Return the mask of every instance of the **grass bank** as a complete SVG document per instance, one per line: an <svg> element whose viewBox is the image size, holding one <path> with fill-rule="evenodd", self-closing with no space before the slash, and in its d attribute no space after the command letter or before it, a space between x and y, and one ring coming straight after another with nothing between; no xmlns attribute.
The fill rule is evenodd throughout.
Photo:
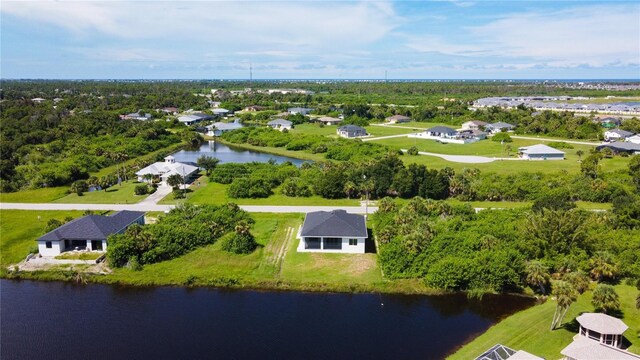
<svg viewBox="0 0 640 360"><path fill-rule="evenodd" d="M83 193L82 197L74 193L69 194L61 198L55 200L52 202L59 203L95 204L129 204L136 203L146 198L149 195L135 195L134 191L136 186L141 184L132 180L130 180L110 187L104 190Z"/></svg>
<svg viewBox="0 0 640 360"><path fill-rule="evenodd" d="M556 359L561 357L560 351L572 342L572 338L576 335L577 323L574 319L583 312L593 312L594 308L591 304L592 292L588 291L579 297L576 303L572 304L564 319L564 323L561 328L551 331L550 326L557 302L550 299L543 303L517 313L505 319L460 349L449 358L450 360L465 359L472 359L496 344L501 344L517 350L523 350L546 359ZM624 285L616 285L616 290L620 297L622 319L630 328L623 334L633 345L628 349L635 353L640 353L640 310L635 308L635 298L638 292L635 287Z"/></svg>

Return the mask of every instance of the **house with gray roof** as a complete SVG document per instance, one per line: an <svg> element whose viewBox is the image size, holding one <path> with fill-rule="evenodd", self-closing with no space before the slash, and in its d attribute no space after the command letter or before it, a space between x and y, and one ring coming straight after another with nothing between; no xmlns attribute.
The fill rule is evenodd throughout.
<svg viewBox="0 0 640 360"><path fill-rule="evenodd" d="M604 137L605 141L613 142L614 141L623 141L629 137L635 135L631 132L620 129L612 129L604 132Z"/></svg>
<svg viewBox="0 0 640 360"><path fill-rule="evenodd" d="M542 358L522 350L515 350L505 346L501 344L497 344L492 347L476 358L474 360L521 360L545 360Z"/></svg>
<svg viewBox="0 0 640 360"><path fill-rule="evenodd" d="M495 122L497 123L487 124L485 127L486 130L492 133L497 133L505 131L512 131L515 127L515 125L503 122Z"/></svg>
<svg viewBox="0 0 640 360"><path fill-rule="evenodd" d="M367 131L363 128L355 125L350 124L348 125L344 125L337 129L337 134L342 137L347 138L354 138L363 137L368 135Z"/></svg>
<svg viewBox="0 0 640 360"><path fill-rule="evenodd" d="M604 149L604 148L608 148L612 150L614 154L624 153L633 154L640 154L640 144L632 142L624 141L617 141L610 143L605 143L596 147L596 150L600 151Z"/></svg>
<svg viewBox="0 0 640 360"><path fill-rule="evenodd" d="M95 215L89 215L76 219L64 224L56 229L49 232L37 239L39 252L43 256L56 256L63 252L73 250L100 251L107 251L107 239L110 235L122 233L130 226L134 224L144 225L144 212L123 210L109 216Z"/></svg>
<svg viewBox="0 0 640 360"><path fill-rule="evenodd" d="M486 122L478 120L471 120L473 121L469 121L462 124L461 127L464 130L482 130L488 125Z"/></svg>
<svg viewBox="0 0 640 360"><path fill-rule="evenodd" d="M407 116L401 115L394 115L389 117L388 117L384 120L388 123L391 124L402 123L406 123L411 121L411 118Z"/></svg>
<svg viewBox="0 0 640 360"><path fill-rule="evenodd" d="M365 241L368 237L368 231L366 225L366 220L363 215L347 213L345 210L334 210L329 212L321 211L307 213L303 224L298 235L300 241L297 251L302 252L356 253L365 253Z"/></svg>
<svg viewBox="0 0 640 360"><path fill-rule="evenodd" d="M314 109L310 108L296 107L292 107L287 110L288 113L293 115L298 114L307 115Z"/></svg>
<svg viewBox="0 0 640 360"><path fill-rule="evenodd" d="M579 333L573 337L573 342L560 351L568 360L593 360L600 359L623 360L636 360L640 359L640 355L634 354L623 349L625 343L623 340L623 334L629 327L620 319L601 313L583 313L575 319L579 325Z"/></svg>
<svg viewBox="0 0 640 360"><path fill-rule="evenodd" d="M242 128L243 126L236 117L233 122L229 123L221 122L216 122L211 125L207 125L205 128L208 136L219 136L226 132Z"/></svg>
<svg viewBox="0 0 640 360"><path fill-rule="evenodd" d="M317 121L325 125L336 125L340 124L343 120L339 118L335 118L326 116L322 117L321 117L316 120Z"/></svg>
<svg viewBox="0 0 640 360"><path fill-rule="evenodd" d="M533 146L521 147L519 149L519 155L522 159L531 160L565 160L565 153L559 150L543 144L531 145Z"/></svg>
<svg viewBox="0 0 640 360"><path fill-rule="evenodd" d="M270 121L266 124L270 127L276 130L282 131L286 129L287 130L291 130L293 127L293 123L290 121L283 119L276 119L271 121Z"/></svg>

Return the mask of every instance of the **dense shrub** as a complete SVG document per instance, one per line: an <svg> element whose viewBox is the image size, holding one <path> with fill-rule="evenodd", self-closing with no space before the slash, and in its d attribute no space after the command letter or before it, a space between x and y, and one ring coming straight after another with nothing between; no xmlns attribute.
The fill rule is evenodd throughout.
<svg viewBox="0 0 640 360"><path fill-rule="evenodd" d="M222 247L223 250L237 254L248 254L252 252L257 248L257 244L252 234L248 232L244 233L234 233L230 236L222 241Z"/></svg>
<svg viewBox="0 0 640 360"><path fill-rule="evenodd" d="M145 195L149 193L149 186L146 184L139 184L138 186L137 184L134 190L135 195Z"/></svg>
<svg viewBox="0 0 640 360"><path fill-rule="evenodd" d="M497 142L511 142L513 141L511 137L508 133L504 132L501 132L496 134L491 137L491 140Z"/></svg>

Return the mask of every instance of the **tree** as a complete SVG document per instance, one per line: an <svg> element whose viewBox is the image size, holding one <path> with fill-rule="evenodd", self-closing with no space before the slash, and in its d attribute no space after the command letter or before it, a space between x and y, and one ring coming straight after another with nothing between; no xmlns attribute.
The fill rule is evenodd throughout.
<svg viewBox="0 0 640 360"><path fill-rule="evenodd" d="M146 184L140 184L136 186L134 190L135 195L145 195L149 192L148 185Z"/></svg>
<svg viewBox="0 0 640 360"><path fill-rule="evenodd" d="M89 186L86 181L82 180L78 180L71 184L71 191L75 193L79 196L82 196L85 191L86 193L89 189Z"/></svg>
<svg viewBox="0 0 640 360"><path fill-rule="evenodd" d="M579 158L579 161L581 161L581 157L584 155L584 151L582 150L578 150L577 149L576 154Z"/></svg>
<svg viewBox="0 0 640 360"><path fill-rule="evenodd" d="M599 173L600 167L599 163L602 157L601 153L594 153L585 158L585 159L581 164L581 170L582 174L593 179L597 178Z"/></svg>
<svg viewBox="0 0 640 360"><path fill-rule="evenodd" d="M257 247L257 243L254 238L250 231L250 227L248 223L244 221L239 221L235 227L235 232L230 238L223 242L222 246L223 250L237 254L248 254L254 251Z"/></svg>
<svg viewBox="0 0 640 360"><path fill-rule="evenodd" d="M588 261L591 268L590 274L593 278L599 282L600 282L605 278L612 278L616 276L618 272L618 268L612 255L605 251L599 251Z"/></svg>
<svg viewBox="0 0 640 360"><path fill-rule="evenodd" d="M565 274L563 278L566 282L573 286L573 288L581 294L588 289L590 284L590 280L588 276L584 272L580 271L576 271Z"/></svg>
<svg viewBox="0 0 640 360"><path fill-rule="evenodd" d="M351 181L347 181L344 185L344 191L348 199L356 192L357 188L356 184L355 183Z"/></svg>
<svg viewBox="0 0 640 360"><path fill-rule="evenodd" d="M635 302L636 309L640 309L640 293L638 293L638 295L636 297L636 304Z"/></svg>
<svg viewBox="0 0 640 360"><path fill-rule="evenodd" d="M184 184L184 179L181 175L177 174L173 174L168 177L166 181L167 185L171 186L174 190L179 190L177 189L181 186L180 185Z"/></svg>
<svg viewBox="0 0 640 360"><path fill-rule="evenodd" d="M220 160L216 158L204 155L200 156L197 160L197 165L201 168L205 169L207 177L214 169L215 169Z"/></svg>
<svg viewBox="0 0 640 360"><path fill-rule="evenodd" d="M553 192L546 193L534 201L531 209L535 212L540 212L544 209L553 210L559 210L564 211L572 209L576 207L568 191L551 191Z"/></svg>
<svg viewBox="0 0 640 360"><path fill-rule="evenodd" d="M605 284L600 284L594 289L592 300L592 304L597 310L601 310L605 313L614 310L618 310L620 305L619 296L615 290L613 286Z"/></svg>
<svg viewBox="0 0 640 360"><path fill-rule="evenodd" d="M419 155L419 151L417 147L415 146L413 146L409 148L407 152L408 155L413 155L411 156Z"/></svg>
<svg viewBox="0 0 640 360"><path fill-rule="evenodd" d="M551 330L553 330L558 326L562 324L562 319L563 319L571 304L576 301L578 294L575 288L568 283L563 281L554 284L553 294L556 298L557 303L556 308L552 322L551 326Z"/></svg>
<svg viewBox="0 0 640 360"><path fill-rule="evenodd" d="M632 179L637 191L640 192L640 155L634 155L630 160L628 165L629 171L630 176L631 174Z"/></svg>
<svg viewBox="0 0 640 360"><path fill-rule="evenodd" d="M537 286L542 294L546 293L545 285L549 282L549 272L548 268L538 261L532 261L527 264L526 269L526 281L529 285L533 286Z"/></svg>
<svg viewBox="0 0 640 360"><path fill-rule="evenodd" d="M513 141L509 134L505 132L501 132L496 134L491 138L492 141L499 142L504 143L502 142L508 143Z"/></svg>

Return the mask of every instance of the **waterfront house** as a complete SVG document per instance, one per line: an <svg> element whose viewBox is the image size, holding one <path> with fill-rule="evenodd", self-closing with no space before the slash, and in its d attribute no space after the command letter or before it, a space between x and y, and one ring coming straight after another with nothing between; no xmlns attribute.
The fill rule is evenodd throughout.
<svg viewBox="0 0 640 360"><path fill-rule="evenodd" d="M330 212L320 211L307 213L302 227L298 235L300 241L297 252L319 252L342 253L365 253L365 241L368 237L365 216L357 214L350 214L343 210L335 210Z"/></svg>
<svg viewBox="0 0 640 360"><path fill-rule="evenodd" d="M347 138L354 138L363 137L368 135L365 129L361 127L355 125L349 124L350 125L341 126L341 127L337 129L337 134L342 137Z"/></svg>
<svg viewBox="0 0 640 360"><path fill-rule="evenodd" d="M522 159L531 160L565 160L565 153L559 150L543 144L531 145L533 146L521 147L519 149L519 155Z"/></svg>
<svg viewBox="0 0 640 360"><path fill-rule="evenodd" d="M568 360L582 360L601 359L624 360L639 360L640 356L623 350L623 334L629 327L620 319L601 313L583 313L575 319L579 324L579 333L573 337L573 342L563 349L561 352Z"/></svg>
<svg viewBox="0 0 640 360"><path fill-rule="evenodd" d="M63 252L73 250L102 251L107 251L107 239L109 235L114 234L123 233L127 228L133 224L137 224L144 225L144 212L122 210L110 216L94 215L88 215L71 221L44 235L37 239L39 252L43 256L56 256Z"/></svg>
<svg viewBox="0 0 640 360"><path fill-rule="evenodd" d="M316 120L317 121L325 125L337 125L341 123L342 121L342 119L330 117L324 116L326 117L321 117Z"/></svg>
<svg viewBox="0 0 640 360"><path fill-rule="evenodd" d="M486 122L477 120L471 120L473 121L469 121L462 124L461 127L464 130L482 130L488 125Z"/></svg>
<svg viewBox="0 0 640 360"><path fill-rule="evenodd" d="M505 346L501 344L496 344L476 358L475 360L538 360L545 360L542 358L534 355L523 350L515 350Z"/></svg>
<svg viewBox="0 0 640 360"><path fill-rule="evenodd" d="M203 121L205 121L210 120L214 118L212 115L201 113L194 113L190 114L184 115L178 117L179 122L180 122L188 126L197 124Z"/></svg>
<svg viewBox="0 0 640 360"><path fill-rule="evenodd" d="M403 115L394 115L392 116L388 117L384 120L388 123L391 124L403 123L406 123L411 121L411 118Z"/></svg>
<svg viewBox="0 0 640 360"><path fill-rule="evenodd" d="M205 127L207 136L219 136L226 132L238 129L243 127L243 125L239 123L239 119L234 119L234 122L231 123L217 122L211 125Z"/></svg>
<svg viewBox="0 0 640 360"><path fill-rule="evenodd" d="M168 156L164 158L165 162L157 162L146 167L136 172L136 176L138 177L138 181L147 181L147 175L151 175L153 179L160 179L164 184L171 175L177 174L181 176L186 183L198 174L199 168L196 166L186 163L176 162L174 156Z"/></svg>
<svg viewBox="0 0 640 360"><path fill-rule="evenodd" d="M604 136L605 141L611 142L616 141L623 141L629 137L633 136L634 134L628 131L623 130L619 129L613 129L605 131Z"/></svg>
<svg viewBox="0 0 640 360"><path fill-rule="evenodd" d="M282 131L286 129L287 130L291 130L293 127L293 123L290 121L283 119L276 119L271 121L270 121L266 124L270 127L276 130Z"/></svg>
<svg viewBox="0 0 640 360"><path fill-rule="evenodd" d="M497 133L501 132L512 131L515 127L515 125L510 124L503 122L498 122L494 123L485 125L485 129L491 133Z"/></svg>
<svg viewBox="0 0 640 360"><path fill-rule="evenodd" d="M608 148L612 150L614 154L624 153L631 154L640 154L640 144L632 142L617 141L615 142L602 144L596 147L596 150L600 151L604 149L604 148Z"/></svg>

